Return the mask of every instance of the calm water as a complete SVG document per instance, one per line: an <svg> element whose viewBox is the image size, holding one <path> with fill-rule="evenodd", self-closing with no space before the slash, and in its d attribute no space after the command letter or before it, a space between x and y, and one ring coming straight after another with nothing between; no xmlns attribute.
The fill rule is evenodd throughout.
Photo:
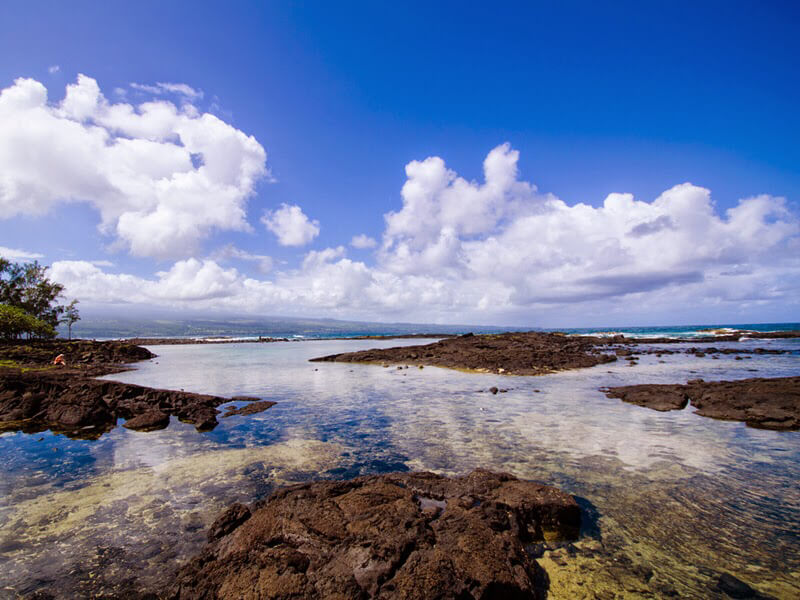
<svg viewBox="0 0 800 600"><path fill-rule="evenodd" d="M760 590L780 598L800 598L800 433L762 431L696 416L691 409L664 414L605 398L598 387L634 383L800 375L800 342L757 340L715 346L790 348L794 353L735 361L733 357L645 356L632 368L625 362L534 378L470 374L434 368L422 369L307 362L311 357L363 348L415 344L421 341L325 341L275 344L241 344L152 347L158 358L108 378L146 385L231 396L242 394L277 400L278 404L260 415L225 418L213 432L198 434L192 426L173 421L166 431L133 433L120 427L96 441L76 441L52 434L0 434L0 598L46 589L65 598L162 586L176 566L203 546L205 526L231 501L251 501L286 483L407 469L463 474L480 465L556 485L580 497L585 511L585 531L579 543L549 550L540 561L550 575L550 598L641 597L716 597L712 587L721 572L732 573ZM495 396L485 392L491 385L509 390Z"/></svg>

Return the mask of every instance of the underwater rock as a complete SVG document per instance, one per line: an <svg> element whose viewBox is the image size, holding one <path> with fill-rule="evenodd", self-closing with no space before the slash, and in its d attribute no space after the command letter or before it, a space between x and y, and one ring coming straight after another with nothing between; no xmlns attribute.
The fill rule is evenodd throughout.
<svg viewBox="0 0 800 600"><path fill-rule="evenodd" d="M707 382L700 379L690 381L686 384L645 384L607 388L603 389L608 397L662 411L683 409L689 401L699 415L724 420L744 421L750 427L777 430L800 430L800 376L776 378L756 378L734 381Z"/></svg>
<svg viewBox="0 0 800 600"><path fill-rule="evenodd" d="M768 600L772 597L761 594L744 582L737 578L727 573L722 573L717 580L716 591L722 592L727 596L731 598L738 599Z"/></svg>
<svg viewBox="0 0 800 600"><path fill-rule="evenodd" d="M575 539L580 529L580 510L573 497L554 488L517 479L510 475L477 470L465 477L451 479L430 473L410 473L369 476L343 482L321 481L285 488L249 508L235 504L212 525L206 549L180 569L167 597L175 599L267 597L298 598L543 598L546 576L524 547L544 540Z"/></svg>

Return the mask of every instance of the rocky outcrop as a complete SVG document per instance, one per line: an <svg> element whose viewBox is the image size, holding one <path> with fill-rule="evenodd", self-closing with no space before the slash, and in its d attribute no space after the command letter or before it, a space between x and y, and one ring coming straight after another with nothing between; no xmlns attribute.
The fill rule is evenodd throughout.
<svg viewBox="0 0 800 600"><path fill-rule="evenodd" d="M608 388L604 390L608 397L662 411L682 409L690 402L699 415L718 419L741 421L752 427L777 430L800 430L800 377L768 378L756 378L734 381L706 382L702 380L693 380L684 385L656 384L647 384Z"/></svg>
<svg viewBox="0 0 800 600"><path fill-rule="evenodd" d="M215 407L230 400L222 397L178 391L154 389L136 385L47 371L15 372L0 373L0 431L17 430L36 432L50 429L68 434L72 437L94 438L113 428L119 418L128 420L125 424L128 428L147 430L167 427L170 415L195 425L200 432L212 429L218 424L216 417L219 411Z"/></svg>
<svg viewBox="0 0 800 600"><path fill-rule="evenodd" d="M93 377L127 370L126 363L153 358L154 354L144 348L120 342L55 341L0 343L0 358L4 362L0 369L0 431L20 431L32 433L51 429L75 438L93 439L114 428L118 419L125 419L125 428L143 431L167 428L171 416L192 424L200 431L212 430L218 423L216 406L232 401L223 397L170 390L156 389L113 381L98 380ZM266 409L275 403L265 400L252 408L244 407L228 414L252 414ZM52 366L53 357L64 354L66 366ZM260 402L260 398L241 397L232 400Z"/></svg>
<svg viewBox="0 0 800 600"><path fill-rule="evenodd" d="M580 525L580 509L572 497L554 488L517 479L510 475L478 470L463 478L450 479L429 473L393 474L365 477L343 482L314 482L285 489L250 507L235 503L211 527L206 548L180 570L168 597L178 600L201 598L396 598L411 599L544 598L546 576L525 548L539 541L577 538Z"/></svg>
<svg viewBox="0 0 800 600"><path fill-rule="evenodd" d="M389 363L434 366L489 372L510 375L541 375L561 370L588 367L617 360L616 356L601 351L611 344L621 342L616 338L599 338L579 336L568 336L556 333L525 332L490 335L466 335L442 340L433 344L369 350L332 355L313 359L311 361L324 362Z"/></svg>
<svg viewBox="0 0 800 600"><path fill-rule="evenodd" d="M70 372L79 371L87 375L107 374L124 370L121 365L156 357L149 350L132 344L110 341L102 342L83 340L70 341L62 340L5 342L0 343L0 360L7 364L23 368L39 368L52 365L53 358L63 354L67 367L60 370Z"/></svg>

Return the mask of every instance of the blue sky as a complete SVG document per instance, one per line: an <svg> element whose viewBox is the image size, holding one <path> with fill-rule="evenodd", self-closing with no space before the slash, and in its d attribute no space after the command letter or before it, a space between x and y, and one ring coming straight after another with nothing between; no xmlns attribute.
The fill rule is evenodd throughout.
<svg viewBox="0 0 800 600"><path fill-rule="evenodd" d="M563 326L730 321L797 320L798 262L797 200L800 196L800 79L797 75L799 9L795 3L533 3L225 3L77 3L5 2L0 11L0 89L11 89L19 77L44 85L52 114L40 124L19 112L6 112L6 181L0 174L0 246L40 257L87 307L128 302L202 310L375 319ZM158 223L141 215L183 201L178 197L148 198L125 171L125 185L119 184L119 164L112 177L68 163L69 139L44 158L33 137L36 127L59 127L70 119L89 129L106 117L66 112L59 104L80 73L95 81L106 105L130 104L136 114L145 101L170 102L196 126L204 112L256 141L267 155L264 169L252 171L252 185L239 181L230 209L244 214L210 214L223 187L215 187L183 213L194 225ZM501 146L496 157L514 180L484 187L484 159ZM104 126L112 144L138 136L108 118ZM633 199L603 209L608 194L632 193ZM358 248L349 243L356 234L374 239L376 247ZM46 190L29 191L29 177L51 181ZM409 176L405 167L414 160L431 168ZM162 151L182 135L172 132L159 140ZM150 186L171 173L145 173ZM687 182L694 184L658 201L664 192ZM191 93L182 93L159 83L184 84ZM422 162L439 156L447 167ZM740 199L763 198L742 208ZM740 206L737 219L725 214Z"/></svg>

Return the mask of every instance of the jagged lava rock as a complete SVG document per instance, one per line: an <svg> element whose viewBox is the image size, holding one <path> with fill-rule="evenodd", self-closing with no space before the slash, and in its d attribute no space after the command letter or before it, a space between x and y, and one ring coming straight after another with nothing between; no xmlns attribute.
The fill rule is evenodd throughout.
<svg viewBox="0 0 800 600"><path fill-rule="evenodd" d="M602 338L586 336L569 336L558 333L530 332L481 335L469 334L445 339L432 344L368 350L327 356L311 359L321 362L401 363L483 371L511 375L540 375L566 369L589 367L618 360L615 355L604 352L610 345L621 342L624 338Z"/></svg>
<svg viewBox="0 0 800 600"><path fill-rule="evenodd" d="M800 430L800 376L775 378L753 378L741 380L708 382L693 379L686 384L645 384L608 388L604 390L607 396L661 411L683 409L689 401L699 415L724 420L742 421L751 427L778 430Z"/></svg>
<svg viewBox="0 0 800 600"><path fill-rule="evenodd" d="M164 423L165 416L173 415L203 431L213 429L218 423L216 416L219 412L215 407L230 400L222 397L171 390L163 390L106 380L99 380L73 373L67 374L57 371L30 371L8 370L0 374L0 431L19 430L26 432L35 432L51 429L66 433L72 437L94 438L113 428L118 418L126 419L126 427L140 429L157 428L158 423Z"/></svg>
<svg viewBox="0 0 800 600"><path fill-rule="evenodd" d="M248 508L238 503L221 515L211 528L207 547L180 570L167 597L178 599L215 598L402 598L406 599L451 598L543 598L543 572L524 547L537 541L576 538L580 527L580 508L571 496L554 488L517 479L510 475L477 470L465 477L450 479L430 473L412 473L369 476L342 482L315 482L287 488Z"/></svg>

